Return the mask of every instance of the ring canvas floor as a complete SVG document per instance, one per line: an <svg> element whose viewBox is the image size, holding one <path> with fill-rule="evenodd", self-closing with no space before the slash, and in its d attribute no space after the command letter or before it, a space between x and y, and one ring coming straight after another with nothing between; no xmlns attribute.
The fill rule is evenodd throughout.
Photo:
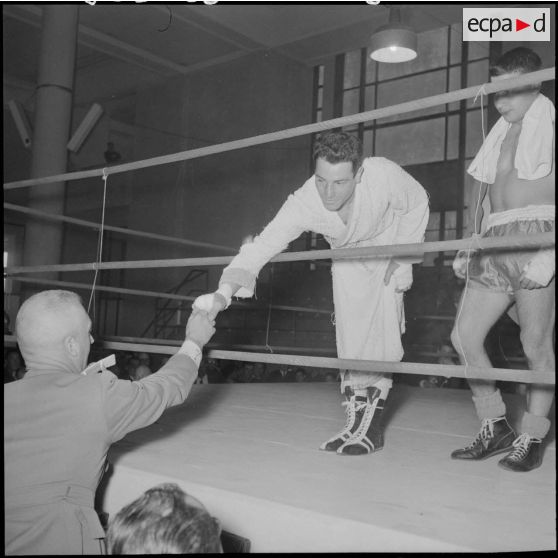
<svg viewBox="0 0 558 558"><path fill-rule="evenodd" d="M512 473L496 465L504 454L479 462L454 461L449 456L452 450L468 444L479 430L469 390L423 389L395 384L386 407L385 449L375 454L355 457L320 451L317 446L343 427L344 417L337 383L294 383L290 384L231 384L195 385L185 404L168 410L154 425L130 434L111 448L112 471L104 480L97 498L109 517L148 488L163 482L175 482L203 502L226 530L251 540L251 552L496 552L556 550L555 426L548 435L542 467L528 473ZM522 396L503 393L512 426L518 424L524 405Z"/></svg>

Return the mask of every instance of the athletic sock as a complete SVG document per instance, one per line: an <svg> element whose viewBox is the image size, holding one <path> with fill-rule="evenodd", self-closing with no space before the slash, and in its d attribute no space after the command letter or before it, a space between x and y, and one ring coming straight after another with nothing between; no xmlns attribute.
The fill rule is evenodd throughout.
<svg viewBox="0 0 558 558"><path fill-rule="evenodd" d="M543 439L547 434L550 428L550 421L548 418L539 416L526 412L525 412L521 421L520 432L529 434L533 438Z"/></svg>
<svg viewBox="0 0 558 558"><path fill-rule="evenodd" d="M475 405L478 417L481 420L488 419L492 419L505 416L506 412L506 408L501 396L500 390L498 388L494 393L487 396L482 396L478 397L474 396L472 398Z"/></svg>

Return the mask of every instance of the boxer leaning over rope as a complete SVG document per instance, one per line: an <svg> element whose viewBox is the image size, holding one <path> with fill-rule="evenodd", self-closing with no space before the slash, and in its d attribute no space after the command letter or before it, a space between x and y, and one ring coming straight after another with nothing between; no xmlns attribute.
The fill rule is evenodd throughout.
<svg viewBox="0 0 558 558"><path fill-rule="evenodd" d="M196 377L203 347L215 332L214 323L205 312L193 312L186 326L186 339L176 354L157 372L139 381L119 380L113 373L94 363L86 368L92 338L90 334L91 322L78 296L70 291L50 290L33 295L22 304L16 319L16 337L28 370L24 378L4 386L5 541L5 554L10 555L33 554L37 555L104 554L104 532L94 508L94 495L103 472L109 446L130 432L154 423L168 407L182 403L186 398Z"/></svg>
<svg viewBox="0 0 558 558"><path fill-rule="evenodd" d="M217 292L197 297L193 307L205 309L213 315L228 307L232 296L249 297L253 295L257 275L263 266L303 232L312 231L323 235L332 248L381 245L422 242L429 215L428 197L421 185L395 163L380 157L363 158L359 139L345 133L327 133L317 140L314 150L315 174L300 188L290 195L275 217L253 241L243 245L239 253L224 271ZM332 271L337 347L339 358L400 361L403 355L401 336L404 330L403 293L412 285L412 265L409 259L384 257L361 260L332 261ZM387 374L350 371L342 373L341 391L345 394L346 426L336 435L322 444L321 449L347 455L367 454L383 448L383 433L380 421L384 404L393 382Z"/></svg>
<svg viewBox="0 0 558 558"><path fill-rule="evenodd" d="M477 225L477 214L482 211L480 200L488 193L492 213L488 217L485 237L543 233L554 231L555 217L554 129L555 111L553 103L540 93L539 84L518 90L502 91L495 94L494 103L501 116L488 135L468 171L481 184L473 222ZM537 251L521 250L493 252L460 252L453 264L457 275L467 280L452 335L452 341L463 364L486 367L491 365L484 348L486 335L503 313L515 304L513 311L521 330L520 337L529 368L533 370L552 371L555 367L553 332L555 317L555 249L541 249ZM505 405L494 381L469 380L473 399L482 428L470 446L452 452L453 459L480 460L502 452L510 451L498 464L504 468L513 471L530 471L542 464L542 441L551 427L548 417L554 398L554 386L531 384L528 390L527 409L523 416L518 437L507 421ZM504 54L490 71L494 81L541 69L541 60L531 49L519 47Z"/></svg>

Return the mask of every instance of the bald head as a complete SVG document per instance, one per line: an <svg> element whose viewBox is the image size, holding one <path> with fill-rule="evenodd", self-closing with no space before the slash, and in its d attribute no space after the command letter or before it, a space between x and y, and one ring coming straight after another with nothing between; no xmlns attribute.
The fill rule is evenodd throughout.
<svg viewBox="0 0 558 558"><path fill-rule="evenodd" d="M15 328L16 338L21 351L27 363L27 355L35 361L42 355L57 353L62 357L69 351L69 357L79 367L88 356L90 343L89 332L91 323L78 295L72 292L61 290L48 290L33 295L23 303L17 315Z"/></svg>

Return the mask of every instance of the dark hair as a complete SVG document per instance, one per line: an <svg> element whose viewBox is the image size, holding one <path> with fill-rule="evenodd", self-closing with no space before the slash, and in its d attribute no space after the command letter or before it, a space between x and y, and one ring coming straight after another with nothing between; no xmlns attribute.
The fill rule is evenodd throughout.
<svg viewBox="0 0 558 558"><path fill-rule="evenodd" d="M107 545L109 554L172 554L217 553L221 552L220 529L216 520L205 510L188 504L186 500L186 494L178 485L171 483L164 483L146 491L142 496L120 510L110 522L107 534Z"/></svg>
<svg viewBox="0 0 558 558"><path fill-rule="evenodd" d="M362 162L362 148L360 140L354 136L344 132L328 132L319 136L314 144L313 154L314 164L318 158L324 158L327 162L332 164L344 162L351 162L353 167L353 173L356 173Z"/></svg>
<svg viewBox="0 0 558 558"><path fill-rule="evenodd" d="M540 57L532 50L526 47L517 47L505 53L499 57L495 64L490 67L490 76L497 76L514 72L527 73L536 71L540 69L542 64Z"/></svg>

